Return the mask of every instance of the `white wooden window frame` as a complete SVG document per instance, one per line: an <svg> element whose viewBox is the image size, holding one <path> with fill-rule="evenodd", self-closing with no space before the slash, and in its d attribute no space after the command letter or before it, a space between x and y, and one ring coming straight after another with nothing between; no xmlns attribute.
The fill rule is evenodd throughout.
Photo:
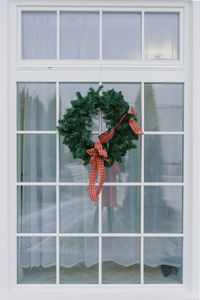
<svg viewBox="0 0 200 300"><path fill-rule="evenodd" d="M198 28L200 28L200 3L193 1L136 1L126 0L122 2L116 0L102 1L77 1L35 1L1 0L0 7L0 22L2 47L0 47L1 85L1 119L1 153L0 157L1 163L1 169L0 173L1 183L0 235L1 239L0 254L0 299L31 299L35 297L49 299L86 299L100 298L112 299L198 299L199 291L199 232L200 162L199 156L200 150L200 137L198 131L199 126L200 96L199 84L200 72L200 36ZM184 176L185 186L184 221L184 245L183 262L184 266L183 285L138 285L87 286L27 285L16 285L16 139L16 85L17 81L57 82L57 92L58 90L58 82L89 82L93 81L98 82L104 81L115 82L143 82L184 82L185 106L185 122L184 139L185 153ZM17 16L22 7L35 10L34 6L40 9L48 10L51 5L53 10L58 7L79 10L84 9L88 11L92 6L95 11L99 7L113 11L132 11L143 9L151 11L181 11L180 60L168 62L160 61L100 61L91 63L90 61L63 62L55 61L22 61L19 56L20 46L18 42L19 38L19 28L17 24Z"/></svg>

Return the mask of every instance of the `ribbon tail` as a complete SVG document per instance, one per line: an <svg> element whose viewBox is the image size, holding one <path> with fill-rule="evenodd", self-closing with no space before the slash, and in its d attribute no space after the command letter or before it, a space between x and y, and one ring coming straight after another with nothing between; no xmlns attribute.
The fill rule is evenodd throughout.
<svg viewBox="0 0 200 300"><path fill-rule="evenodd" d="M115 130L115 129L114 127L111 131L107 131L98 136L99 139L101 143L102 144L106 143L111 140L114 134Z"/></svg>
<svg viewBox="0 0 200 300"><path fill-rule="evenodd" d="M138 123L133 119L135 118L130 118L129 123L129 125L135 134L139 136L144 134L143 130L141 128Z"/></svg>
<svg viewBox="0 0 200 300"><path fill-rule="evenodd" d="M91 172L90 173L89 188L89 194L92 201L96 201L98 200L95 189L95 185L97 177L97 164L96 162L92 164Z"/></svg>
<svg viewBox="0 0 200 300"><path fill-rule="evenodd" d="M123 120L127 115L127 113L123 115L123 116L118 123L114 126L112 130L109 131L109 130L105 132L98 137L101 143L102 144L106 143L111 140L115 132L116 128L120 125Z"/></svg>
<svg viewBox="0 0 200 300"><path fill-rule="evenodd" d="M97 161L97 166L99 174L99 183L98 188L96 194L97 197L100 193L102 189L104 183L105 177L105 172L104 163L103 159L99 158Z"/></svg>

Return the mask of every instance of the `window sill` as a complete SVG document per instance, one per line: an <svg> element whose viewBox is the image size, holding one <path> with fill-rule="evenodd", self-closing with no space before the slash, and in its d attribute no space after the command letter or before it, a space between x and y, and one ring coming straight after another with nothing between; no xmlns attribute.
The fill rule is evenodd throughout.
<svg viewBox="0 0 200 300"><path fill-rule="evenodd" d="M31 286L24 287L23 285L23 290L19 287L7 294L0 294L1 300L16 300L18 299L22 300L43 299L49 300L53 299L66 300L66 296L71 300L91 300L95 299L112 300L112 299L119 300L132 300L136 299L149 300L198 300L198 294L193 294L187 291L181 285L180 287L174 286L175 287L170 286L170 290L165 286L157 286L130 287L110 286L102 286L98 288L94 287L80 287L75 290L72 286L60 288L52 287L48 287L48 292L46 292L46 286L41 287L29 287Z"/></svg>

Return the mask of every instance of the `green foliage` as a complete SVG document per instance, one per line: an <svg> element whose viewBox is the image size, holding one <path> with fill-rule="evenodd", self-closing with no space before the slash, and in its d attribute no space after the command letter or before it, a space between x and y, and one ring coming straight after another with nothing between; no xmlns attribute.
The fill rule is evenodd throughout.
<svg viewBox="0 0 200 300"><path fill-rule="evenodd" d="M91 87L84 98L79 92L76 93L77 99L71 101L72 107L66 110L66 113L61 121L60 119L58 129L60 135L64 136L63 144L67 145L72 153L74 158L78 158L83 160L86 166L89 162L91 157L86 152L86 150L94 147L94 143L92 140L92 116L97 115L99 109L101 110L108 129L112 129L119 121L123 115L127 113L129 109L129 104L124 99L122 92L117 92L113 89L100 93L103 87L102 85L96 91ZM131 129L128 123L130 115L127 115L120 125L117 128L113 137L107 144L103 144L103 148L107 150L109 162L105 162L105 166L108 167L112 166L115 161L122 162L122 158L129 149L136 148L136 146L133 141L139 138Z"/></svg>

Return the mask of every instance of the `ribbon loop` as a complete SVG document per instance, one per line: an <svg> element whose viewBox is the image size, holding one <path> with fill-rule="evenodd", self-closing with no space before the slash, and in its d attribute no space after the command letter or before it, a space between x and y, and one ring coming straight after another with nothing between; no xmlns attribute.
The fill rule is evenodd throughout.
<svg viewBox="0 0 200 300"><path fill-rule="evenodd" d="M104 183L105 178L105 174L104 161L109 161L107 158L107 154L106 150L102 148L102 144L99 142L95 142L94 147L85 151L92 156L90 159L90 163L92 166L89 183L89 194L92 201L96 201L99 199L97 198L101 191ZM98 173L99 173L99 184L97 189L97 193L95 190L95 185Z"/></svg>
<svg viewBox="0 0 200 300"><path fill-rule="evenodd" d="M112 130L109 130L103 133L98 137L101 143L102 144L106 143L111 140L114 134L116 129L121 123L127 115L130 115L129 124L129 125L135 134L139 136L144 134L141 128L138 123L137 123L133 117L133 116L137 116L136 115L135 111L133 107L132 106L129 114L127 113L123 115L123 116L118 123L114 126Z"/></svg>

